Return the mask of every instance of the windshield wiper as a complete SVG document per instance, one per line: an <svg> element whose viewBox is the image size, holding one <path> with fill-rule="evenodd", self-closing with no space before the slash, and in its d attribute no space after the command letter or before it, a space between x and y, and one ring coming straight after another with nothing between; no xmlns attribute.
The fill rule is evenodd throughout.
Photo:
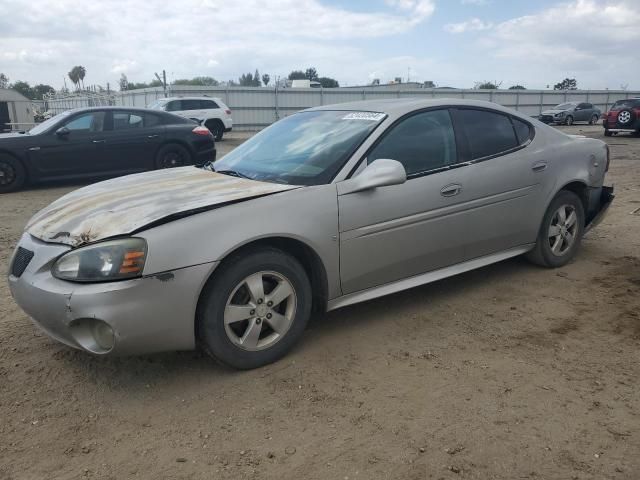
<svg viewBox="0 0 640 480"><path fill-rule="evenodd" d="M213 170L217 173L223 174L240 178L248 179L252 180L252 178L244 174L234 170Z"/></svg>

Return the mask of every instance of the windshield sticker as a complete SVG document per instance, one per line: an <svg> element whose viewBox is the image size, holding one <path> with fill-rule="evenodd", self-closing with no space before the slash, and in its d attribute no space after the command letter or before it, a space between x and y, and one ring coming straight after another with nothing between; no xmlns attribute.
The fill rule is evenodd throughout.
<svg viewBox="0 0 640 480"><path fill-rule="evenodd" d="M344 116L341 120L355 120L376 121L380 121L385 117L385 113L363 112L351 112Z"/></svg>

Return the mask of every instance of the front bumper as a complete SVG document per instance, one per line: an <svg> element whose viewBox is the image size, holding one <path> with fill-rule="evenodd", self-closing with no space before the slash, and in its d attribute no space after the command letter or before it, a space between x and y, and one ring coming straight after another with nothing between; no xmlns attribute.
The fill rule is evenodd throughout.
<svg viewBox="0 0 640 480"><path fill-rule="evenodd" d="M63 245L46 243L24 234L18 245L35 253L21 276L9 275L9 286L14 299L42 330L53 338L69 346L98 354L139 354L166 351L195 349L195 332L194 325L197 301L201 290L216 263L203 264L131 280L90 284L82 284L64 281L54 278L50 272L53 262L70 248ZM107 323L113 333L113 346L107 349L99 348L92 339L89 326L97 322Z"/></svg>
<svg viewBox="0 0 640 480"><path fill-rule="evenodd" d="M594 190L589 199L589 212L588 210L585 230L585 234L600 223L603 220L607 213L609 208L615 197L614 192L614 187L603 186L599 189Z"/></svg>

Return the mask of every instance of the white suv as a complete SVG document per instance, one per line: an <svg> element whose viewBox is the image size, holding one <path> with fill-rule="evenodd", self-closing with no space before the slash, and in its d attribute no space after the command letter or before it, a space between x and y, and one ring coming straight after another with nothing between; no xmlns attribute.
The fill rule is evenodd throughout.
<svg viewBox="0 0 640 480"><path fill-rule="evenodd" d="M192 119L208 128L214 136L216 141L222 140L224 132L232 131L232 123L231 110L224 104L220 98L210 97L171 97L159 99L148 106L148 108L166 111L184 117Z"/></svg>

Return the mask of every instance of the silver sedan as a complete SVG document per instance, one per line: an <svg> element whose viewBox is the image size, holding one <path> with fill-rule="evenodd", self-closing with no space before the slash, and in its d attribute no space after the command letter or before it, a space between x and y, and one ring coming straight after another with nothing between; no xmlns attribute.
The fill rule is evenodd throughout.
<svg viewBox="0 0 640 480"><path fill-rule="evenodd" d="M201 347L217 359L236 368L254 368L281 358L301 337L312 311L327 311L420 285L523 254L542 267L558 267L572 260L585 233L600 220L613 198L612 188L602 185L609 162L608 148L602 141L564 134L518 112L482 101L403 99L359 102L314 108L290 116L270 126L213 164L164 170L123 177L84 187L61 198L31 218L13 256L8 280L15 300L48 335L70 346L96 354L134 354Z"/></svg>

